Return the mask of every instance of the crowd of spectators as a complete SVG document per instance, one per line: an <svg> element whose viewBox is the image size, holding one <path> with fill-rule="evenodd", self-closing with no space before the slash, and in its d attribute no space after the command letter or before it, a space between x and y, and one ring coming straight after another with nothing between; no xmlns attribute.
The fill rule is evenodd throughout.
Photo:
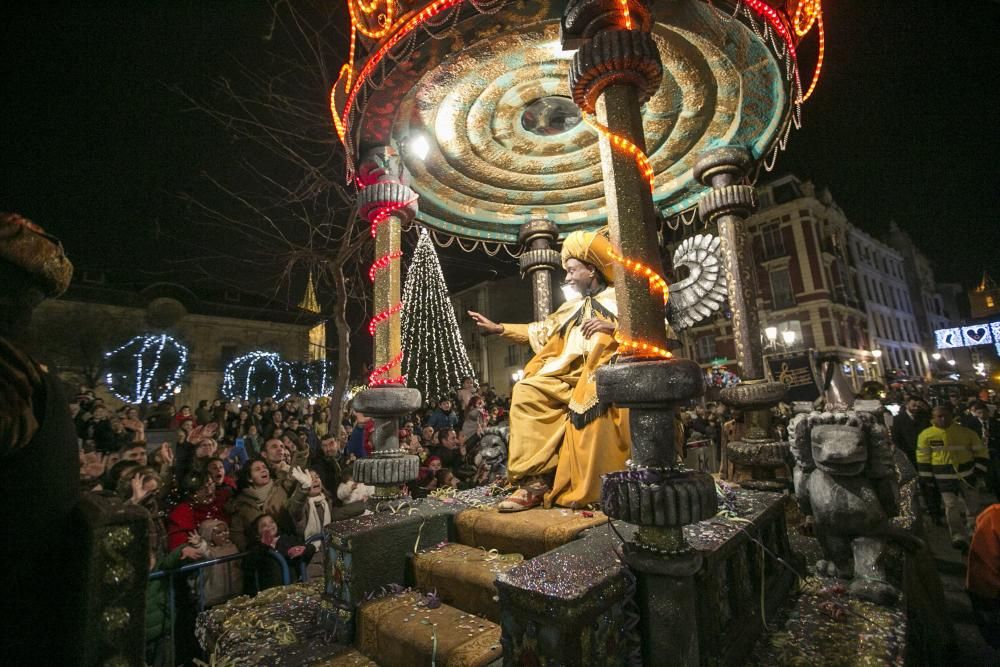
<svg viewBox="0 0 1000 667"><path fill-rule="evenodd" d="M195 407L163 402L142 415L134 405L113 409L91 390L83 387L70 407L80 445L80 474L82 488L146 508L150 517L150 570L174 569L185 563L246 553L245 557L207 566L197 591L185 584L178 600L178 624L184 624L185 599L193 619L197 596L203 608L242 593L251 593L281 583L280 563L271 556L276 550L296 574L302 566L310 577L323 575L321 536L327 523L364 513L373 488L353 480L353 461L372 455L372 421L365 415L348 408L340 420L331 419L328 402L295 397L279 402L268 399L251 404L202 399ZM400 447L421 458L420 478L407 490L416 498L493 480L477 474L476 445L488 428L503 426L509 403L467 377L453 394L429 403L401 421ZM155 579L147 593L147 658L151 665L173 649L167 624L165 579Z"/></svg>
<svg viewBox="0 0 1000 667"><path fill-rule="evenodd" d="M363 513L374 489L353 479L353 462L373 455L372 419L349 406L339 420L331 420L328 404L294 397L279 403L269 399L252 405L203 400L194 408L163 402L143 417L132 405L113 411L90 391L83 390L71 406L81 447L81 482L85 487L146 508L151 516L150 569L174 568L183 562L248 553L245 558L207 567L199 593L203 607L280 583L280 571L270 554L277 550L297 573L301 563L311 577L322 575L321 533L328 523ZM508 401L468 377L454 393L429 402L400 421L399 447L420 458L419 476L406 489L412 497L448 495L458 490L503 481L506 470L482 456L484 436L497 433L505 441ZM962 468L966 485L946 490L926 475L921 486L925 507L935 522L947 518L957 547L967 551L980 502L974 492L986 486L1000 492L1000 410L979 401L964 402L954 396L946 418L937 417L939 430L955 427L974 435L993 465L977 459ZM708 402L676 411L675 434L679 460L689 468L714 473L725 467L725 442L738 437L740 416L721 403ZM918 469L931 470L919 457L919 442L935 425L930 406L918 396L908 396L895 416L885 415L895 445ZM149 628L150 651L160 650L164 615L152 613ZM773 421L780 437L786 437L791 408L783 403L774 409ZM147 446L147 435L170 436L157 447ZM163 593L162 586L150 586L151 604Z"/></svg>

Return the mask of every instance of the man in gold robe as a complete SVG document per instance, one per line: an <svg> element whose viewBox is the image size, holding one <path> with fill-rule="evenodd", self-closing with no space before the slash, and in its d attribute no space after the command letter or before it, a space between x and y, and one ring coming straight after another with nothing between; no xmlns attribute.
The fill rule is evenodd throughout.
<svg viewBox="0 0 1000 667"><path fill-rule="evenodd" d="M609 361L616 351L617 313L609 239L597 232L573 232L565 238L561 257L568 279L581 295L566 302L546 319L528 324L494 323L479 313L468 311L483 333L499 335L513 341L530 344L535 354L524 370L524 378L515 385L511 399L508 456L508 476L520 488L499 506L501 511L521 511L538 505L580 507L600 500L601 474L624 469L630 447L626 411L597 401L595 370Z"/></svg>

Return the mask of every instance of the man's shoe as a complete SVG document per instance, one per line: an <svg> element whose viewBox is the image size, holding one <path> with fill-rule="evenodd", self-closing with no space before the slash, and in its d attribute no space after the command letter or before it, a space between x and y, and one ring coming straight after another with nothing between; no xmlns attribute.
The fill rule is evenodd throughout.
<svg viewBox="0 0 1000 667"><path fill-rule="evenodd" d="M549 485L545 482L539 479L533 479L532 481L523 485L498 505L498 511L502 513L507 513L523 511L541 505L544 499L545 494L549 491Z"/></svg>

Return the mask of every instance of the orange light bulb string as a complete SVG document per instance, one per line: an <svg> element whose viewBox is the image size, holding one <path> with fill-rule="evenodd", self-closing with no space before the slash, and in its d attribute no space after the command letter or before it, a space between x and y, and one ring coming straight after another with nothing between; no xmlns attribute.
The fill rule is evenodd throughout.
<svg viewBox="0 0 1000 667"><path fill-rule="evenodd" d="M344 139L350 128L350 113L361 86L382 59L402 40L423 23L445 10L463 2L463 0L437 0L404 22L387 20L382 23L382 30L371 32L376 36L371 38L379 39L396 30L369 59L353 81L353 87L349 82L344 88L350 88L343 111L340 115L339 123L335 123L339 135ZM348 0L352 21L352 26L367 35L356 23L352 0ZM331 106L333 114L336 115L335 95L331 93ZM387 11L388 18L394 18L394 8L392 15Z"/></svg>
<svg viewBox="0 0 1000 667"><path fill-rule="evenodd" d="M802 38L816 25L818 33L818 52L817 61L810 84L802 99L804 101L808 99L814 91L819 79L825 57L825 31L822 14L821 0L800 0L792 19L793 28L797 36Z"/></svg>
<svg viewBox="0 0 1000 667"><path fill-rule="evenodd" d="M633 30L633 24L630 13L629 4L629 0L618 0L621 7L624 28L627 30Z"/></svg>
<svg viewBox="0 0 1000 667"><path fill-rule="evenodd" d="M651 292L657 292L662 294L664 306L669 301L669 287L665 279L649 267L638 261L630 259L609 250L608 253L612 260L620 264L628 271L642 278L647 279ZM667 359L674 357L671 352L654 344L639 340L627 338L619 332L615 332L615 339L628 353L635 356L656 357Z"/></svg>
<svg viewBox="0 0 1000 667"><path fill-rule="evenodd" d="M614 149L635 160L642 176L649 185L651 192L654 187L654 171L648 158L640 148L625 137L618 135L589 115L584 114L583 118L586 123L608 139Z"/></svg>

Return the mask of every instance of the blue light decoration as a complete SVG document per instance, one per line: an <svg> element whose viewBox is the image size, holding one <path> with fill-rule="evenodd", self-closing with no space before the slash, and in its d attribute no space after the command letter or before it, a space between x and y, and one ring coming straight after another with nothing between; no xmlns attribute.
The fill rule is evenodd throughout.
<svg viewBox="0 0 1000 667"><path fill-rule="evenodd" d="M290 366L277 353L257 350L233 359L225 368L221 392L227 399L242 401L258 401L270 398L280 402L288 398L293 390L293 380Z"/></svg>
<svg viewBox="0 0 1000 667"><path fill-rule="evenodd" d="M146 334L134 337L120 347L105 353L106 367L105 381L110 392L122 402L137 405L163 401L179 390L182 377L186 371L189 351L186 346L167 334Z"/></svg>
<svg viewBox="0 0 1000 667"><path fill-rule="evenodd" d="M326 396L332 396L336 379L336 369L333 362L321 359L308 362L297 362L290 365L293 379L293 391L299 395L314 399Z"/></svg>
<svg viewBox="0 0 1000 667"><path fill-rule="evenodd" d="M992 322L935 330L936 349L949 349L994 344L1000 356L1000 320Z"/></svg>

